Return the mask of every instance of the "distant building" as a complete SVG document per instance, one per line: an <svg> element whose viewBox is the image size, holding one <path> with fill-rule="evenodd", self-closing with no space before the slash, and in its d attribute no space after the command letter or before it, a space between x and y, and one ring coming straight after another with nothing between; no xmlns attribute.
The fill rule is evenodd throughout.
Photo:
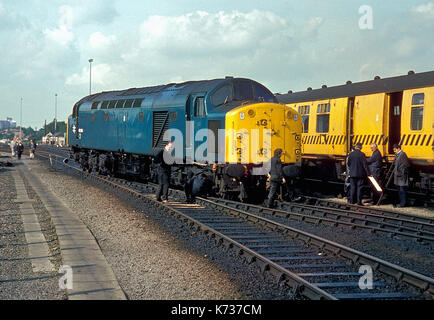
<svg viewBox="0 0 434 320"><path fill-rule="evenodd" d="M10 126L10 122L5 120L0 120L0 131L2 131L8 129Z"/></svg>
<svg viewBox="0 0 434 320"><path fill-rule="evenodd" d="M63 133L58 133L54 135L51 132L42 138L42 143L45 144L51 144L55 145L64 146L65 144L65 134Z"/></svg>
<svg viewBox="0 0 434 320"><path fill-rule="evenodd" d="M12 128L16 128L17 123L13 119L8 117L6 120L0 120L0 131L6 130Z"/></svg>

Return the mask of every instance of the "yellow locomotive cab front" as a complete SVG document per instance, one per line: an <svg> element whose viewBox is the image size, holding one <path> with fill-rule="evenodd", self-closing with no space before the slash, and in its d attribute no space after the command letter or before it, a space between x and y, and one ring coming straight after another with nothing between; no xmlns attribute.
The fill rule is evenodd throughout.
<svg viewBox="0 0 434 320"><path fill-rule="evenodd" d="M287 164L296 164L301 165L301 118L299 114L290 108L282 104L270 103L255 103L251 104L244 104L228 112L226 116L226 162L232 164L240 163L257 165L268 162L273 156L275 150L279 148L283 150L282 163Z"/></svg>

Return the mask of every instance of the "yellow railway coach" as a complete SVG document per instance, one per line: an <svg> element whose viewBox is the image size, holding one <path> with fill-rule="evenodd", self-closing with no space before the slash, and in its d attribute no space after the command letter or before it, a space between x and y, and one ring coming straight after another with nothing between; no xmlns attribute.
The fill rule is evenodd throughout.
<svg viewBox="0 0 434 320"><path fill-rule="evenodd" d="M411 179L414 187L431 190L434 188L434 139L433 135L434 123L434 71L426 72L417 74L411 71L407 75L383 79L377 77L373 80L353 84L349 81L344 85L329 88L325 86L313 91L310 87L307 91L277 95L278 100L297 111L302 117L303 126L302 131L302 146L303 164L305 168L312 170L323 179L329 179L331 175L338 179L345 168L343 164L351 147L359 142L364 146L362 150L368 157L372 153L369 147L370 143L376 143L381 151L385 163L390 164L394 158L392 147L395 143L402 145L402 149L407 153L412 165Z"/></svg>

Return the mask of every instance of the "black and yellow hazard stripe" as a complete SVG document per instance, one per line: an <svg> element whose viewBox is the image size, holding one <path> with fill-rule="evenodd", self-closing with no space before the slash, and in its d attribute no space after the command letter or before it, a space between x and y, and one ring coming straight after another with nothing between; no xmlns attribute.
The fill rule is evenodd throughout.
<svg viewBox="0 0 434 320"><path fill-rule="evenodd" d="M431 143L433 147L434 145L433 135L423 134L404 134L401 139L400 143L398 143L402 146L430 146Z"/></svg>
<svg viewBox="0 0 434 320"><path fill-rule="evenodd" d="M310 135L306 136L303 136L302 141L303 144L308 145L341 145L345 143L346 143L346 136L344 135Z"/></svg>
<svg viewBox="0 0 434 320"><path fill-rule="evenodd" d="M363 145L369 145L372 143L374 143L378 145L385 145L388 143L389 137L385 137L384 135L376 134L372 135L354 135L352 138L352 145L354 145L358 143L360 143Z"/></svg>

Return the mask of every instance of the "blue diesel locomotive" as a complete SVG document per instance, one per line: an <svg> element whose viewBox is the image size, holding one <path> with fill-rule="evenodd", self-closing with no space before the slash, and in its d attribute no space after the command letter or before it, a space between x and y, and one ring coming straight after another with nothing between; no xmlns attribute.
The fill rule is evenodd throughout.
<svg viewBox="0 0 434 320"><path fill-rule="evenodd" d="M264 177L253 179L249 178L254 167L261 166L242 154L247 149L240 145L241 140L249 136L245 131L221 138L219 131L225 132L229 125L232 129L266 129L269 135L268 151L264 146L251 152L263 155L269 160L273 148L279 147L285 150L283 162L287 164L300 165L300 151L301 121L295 111L284 105L278 103L274 95L264 86L250 79L227 77L223 79L190 82L99 93L85 97L74 105L72 114L68 119L67 143L71 150L75 159L86 170L106 175L132 175L144 180L153 180L153 157L158 149L163 148L167 141L173 140L170 131L180 134L175 138L175 156L180 155L172 169L171 184L176 185L183 185L189 169L194 173L205 172L212 178L216 191L223 197L230 192L240 193L240 188L246 190L246 180L253 187L259 183L264 183ZM213 140L208 136L213 133Z"/></svg>

